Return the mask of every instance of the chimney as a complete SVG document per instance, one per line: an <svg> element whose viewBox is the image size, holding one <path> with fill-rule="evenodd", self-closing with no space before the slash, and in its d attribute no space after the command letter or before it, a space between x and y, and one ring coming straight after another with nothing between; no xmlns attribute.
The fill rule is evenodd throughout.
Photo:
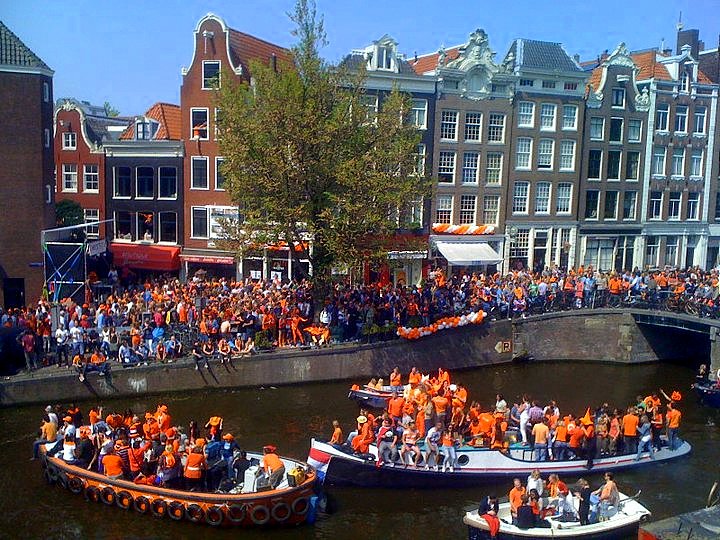
<svg viewBox="0 0 720 540"><path fill-rule="evenodd" d="M277 57L275 53L272 53L271 58L271 65L273 72L277 73Z"/></svg>
<svg viewBox="0 0 720 540"><path fill-rule="evenodd" d="M414 53L414 62L417 62L418 58L416 50Z"/></svg>
<svg viewBox="0 0 720 540"><path fill-rule="evenodd" d="M683 45L690 45L691 49L691 54L694 59L698 59L698 54L700 50L699 29L690 29L686 30L679 30L677 35L676 54L680 55Z"/></svg>
<svg viewBox="0 0 720 540"><path fill-rule="evenodd" d="M576 54L573 55L573 60L574 58L575 62L579 64L580 62L580 55L576 53Z"/></svg>
<svg viewBox="0 0 720 540"><path fill-rule="evenodd" d="M607 48L602 54L600 58L600 62L604 62L608 57L609 56Z"/></svg>

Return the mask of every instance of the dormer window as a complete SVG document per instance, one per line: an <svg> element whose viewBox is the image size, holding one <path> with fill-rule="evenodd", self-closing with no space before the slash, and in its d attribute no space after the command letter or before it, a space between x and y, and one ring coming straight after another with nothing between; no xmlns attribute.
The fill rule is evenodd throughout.
<svg viewBox="0 0 720 540"><path fill-rule="evenodd" d="M203 74L202 89L211 89L211 90L220 88L220 61L203 61Z"/></svg>
<svg viewBox="0 0 720 540"><path fill-rule="evenodd" d="M159 125L155 122L147 119L141 119L136 122L135 129L135 140L152 140L156 133Z"/></svg>
<svg viewBox="0 0 720 540"><path fill-rule="evenodd" d="M391 47L385 46L377 46L376 63L376 68L384 70L392 70L393 64L393 51Z"/></svg>
<svg viewBox="0 0 720 540"><path fill-rule="evenodd" d="M681 74L680 79L680 91L685 93L689 93L690 89L690 78L687 72L684 70Z"/></svg>

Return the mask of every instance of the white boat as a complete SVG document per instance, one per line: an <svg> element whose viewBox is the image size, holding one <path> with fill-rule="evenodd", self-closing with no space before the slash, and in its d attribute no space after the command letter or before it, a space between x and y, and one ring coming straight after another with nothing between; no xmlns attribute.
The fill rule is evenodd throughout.
<svg viewBox="0 0 720 540"><path fill-rule="evenodd" d="M618 507L610 506L607 512L607 519L582 526L579 521L560 520L559 516L545 518L550 523L550 527L521 529L512 524L509 502L500 504L498 515L500 526L496 538L503 540L520 540L554 538L580 539L585 540L598 539L625 538L637 535L640 522L647 520L652 513L636 500L640 493L630 498L620 492ZM488 522L478 514L477 509L466 513L462 521L468 526L468 539L473 540L482 540L490 538Z"/></svg>

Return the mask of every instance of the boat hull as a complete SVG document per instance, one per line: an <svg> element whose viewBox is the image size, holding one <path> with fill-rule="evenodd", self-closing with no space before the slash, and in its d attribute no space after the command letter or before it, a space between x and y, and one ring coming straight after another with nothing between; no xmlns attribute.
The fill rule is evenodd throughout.
<svg viewBox="0 0 720 540"><path fill-rule="evenodd" d="M377 409L383 409L387 408L387 404L392 394L382 391L374 391L358 389L359 390L349 390L348 398L356 402L361 406Z"/></svg>
<svg viewBox="0 0 720 540"><path fill-rule="evenodd" d="M220 527L295 526L314 519L315 489L317 474L311 467L305 466L307 473L305 480L297 486L244 494L192 492L138 484L124 480L113 480L104 475L68 464L56 457L49 457L43 453L42 460L46 480L50 483L55 483L88 500L156 517Z"/></svg>
<svg viewBox="0 0 720 540"><path fill-rule="evenodd" d="M603 531L581 535L577 534L574 538L585 540L624 540L628 538L637 537L639 524L635 523L614 529L611 531ZM495 538L499 540L524 540L533 539L540 540L544 538L558 538L550 535L541 535L536 532L544 529L532 529L532 536L508 533L500 531ZM489 532L468 526L468 540L491 540Z"/></svg>
<svg viewBox="0 0 720 540"><path fill-rule="evenodd" d="M720 388L713 384L711 385L706 385L695 383L692 386L701 401L704 405L716 408L720 408Z"/></svg>

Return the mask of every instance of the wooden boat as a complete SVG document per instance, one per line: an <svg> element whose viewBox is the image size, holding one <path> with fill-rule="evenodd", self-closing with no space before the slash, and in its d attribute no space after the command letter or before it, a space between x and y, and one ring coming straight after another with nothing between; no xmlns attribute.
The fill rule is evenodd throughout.
<svg viewBox="0 0 720 540"><path fill-rule="evenodd" d="M552 525L547 528L539 528L521 529L513 525L510 513L510 503L504 503L499 506L498 518L500 519L500 528L497 534L496 538L503 540L558 538L579 539L586 540L637 537L639 524L648 519L652 513L636 500L640 493L632 498L620 493L617 507L610 506L607 515L607 519L584 525L580 525L579 521L568 521L559 519L559 516L545 518ZM465 514L463 521L468 527L468 539L473 540L490 539L489 526L486 520L479 515L476 509Z"/></svg>
<svg viewBox="0 0 720 540"><path fill-rule="evenodd" d="M698 396L704 405L716 408L720 408L720 387L714 382L701 383L697 382L691 386Z"/></svg>
<svg viewBox="0 0 720 540"><path fill-rule="evenodd" d="M348 398L357 402L360 406L378 409L387 409L388 400L392 397L392 391L390 386L383 386L382 389L376 389L369 386L360 387L357 385L353 385L349 391Z"/></svg>
<svg viewBox="0 0 720 540"><path fill-rule="evenodd" d="M276 489L254 491L255 485L244 485L241 493L211 493L186 491L139 484L124 480L113 480L102 474L69 464L58 458L47 456L41 447L42 463L46 480L66 488L76 495L83 495L89 502L96 502L162 518L168 517L173 520L207 524L213 526L253 527L266 526L289 526L314 521L317 498L314 490L317 478L316 472L305 463L281 457L287 472L302 466L306 472L304 480L296 486L289 486L288 475ZM261 459L261 454L248 452L247 459Z"/></svg>
<svg viewBox="0 0 720 540"><path fill-rule="evenodd" d="M636 462L635 455L620 455L595 459L591 464L584 460L548 461L534 461L530 449L519 444L511 445L507 453L489 449L464 446L457 448L457 462L453 472L444 472L431 469L427 470L421 460L419 467L405 466L401 463L377 465L377 447L371 444L368 454L357 455L348 450L313 439L307 463L317 469L319 479L324 482L337 485L354 485L366 487L457 488L477 485L490 480L511 479L517 476L526 477L533 469L539 469L543 476L552 473L563 475L580 475L633 468L671 460L689 454L692 445L685 441L673 452L667 446L654 453L654 461L647 452Z"/></svg>

